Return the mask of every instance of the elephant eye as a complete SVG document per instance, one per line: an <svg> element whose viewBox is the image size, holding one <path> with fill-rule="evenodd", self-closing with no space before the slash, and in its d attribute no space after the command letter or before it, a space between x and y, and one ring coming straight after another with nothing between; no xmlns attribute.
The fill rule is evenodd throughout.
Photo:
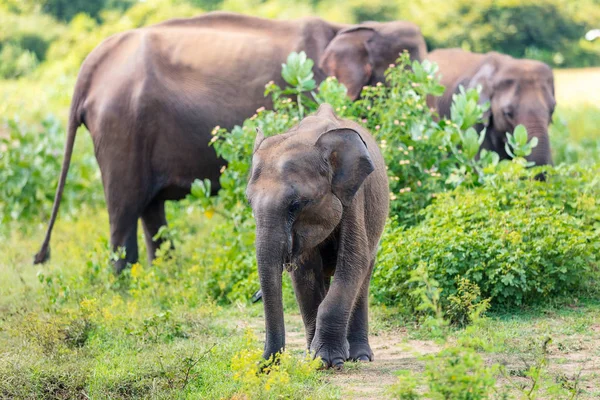
<svg viewBox="0 0 600 400"><path fill-rule="evenodd" d="M302 200L298 199L291 202L289 206L288 210L290 217L294 217L300 212L302 208L306 206L310 201L306 200Z"/></svg>
<svg viewBox="0 0 600 400"><path fill-rule="evenodd" d="M512 119L514 116L513 110L511 109L504 109L503 112L504 116L510 119Z"/></svg>
<svg viewBox="0 0 600 400"><path fill-rule="evenodd" d="M295 200L290 204L289 208L289 212L291 215L295 215L300 209L301 204L299 200Z"/></svg>

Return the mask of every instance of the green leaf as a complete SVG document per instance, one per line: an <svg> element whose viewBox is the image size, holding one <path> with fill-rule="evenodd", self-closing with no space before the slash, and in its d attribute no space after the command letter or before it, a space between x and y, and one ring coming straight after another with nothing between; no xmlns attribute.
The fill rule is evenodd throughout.
<svg viewBox="0 0 600 400"><path fill-rule="evenodd" d="M528 137L527 136L527 131L524 125L520 124L515 127L513 135L515 139L516 144L520 146L526 145Z"/></svg>
<svg viewBox="0 0 600 400"><path fill-rule="evenodd" d="M534 136L529 142L529 146L533 149L534 148L538 145L538 138Z"/></svg>

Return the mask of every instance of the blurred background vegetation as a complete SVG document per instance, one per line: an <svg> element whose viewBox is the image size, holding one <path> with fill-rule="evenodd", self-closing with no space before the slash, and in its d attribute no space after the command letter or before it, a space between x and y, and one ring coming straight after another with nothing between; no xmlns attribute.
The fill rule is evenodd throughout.
<svg viewBox="0 0 600 400"><path fill-rule="evenodd" d="M600 39L595 42L585 41L584 34L600 22L600 0L450 0L446 1L434 0L391 1L383 0L350 0L342 3L329 0L292 1L288 0L106 0L0 0L0 24L4 27L0 36L0 77L13 78L31 74L43 65L47 70L60 59L60 70L73 73L87 53L108 35L125 29L138 27L176 16L191 16L207 10L222 9L273 18L290 18L308 15L318 15L330 20L349 23L376 20L406 19L417 23L421 28L430 48L447 47L460 47L479 52L495 50L518 57L536 58L557 67L581 67L598 65L600 61Z"/></svg>

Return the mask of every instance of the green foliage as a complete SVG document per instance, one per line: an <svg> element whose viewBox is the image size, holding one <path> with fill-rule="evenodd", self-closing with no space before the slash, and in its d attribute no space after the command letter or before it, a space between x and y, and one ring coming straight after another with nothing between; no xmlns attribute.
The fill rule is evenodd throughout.
<svg viewBox="0 0 600 400"><path fill-rule="evenodd" d="M432 338L444 338L447 333L447 329L449 325L449 321L445 319L442 307L441 298L442 290L437 280L430 276L429 272L426 268L424 263L421 263L416 269L410 272L410 277L408 282L414 286L408 295L415 305L415 312L420 324L429 334Z"/></svg>
<svg viewBox="0 0 600 400"><path fill-rule="evenodd" d="M302 93L314 90L316 86L312 70L314 63L311 59L307 59L306 53L303 50L299 53L292 52L287 59L287 63L282 64L282 72L281 74L284 79L291 87L281 93L286 94L295 94L297 97L297 103L299 110L299 117L303 118L304 114L304 110L302 98ZM271 88L267 90L267 94L272 90L276 90L275 88Z"/></svg>
<svg viewBox="0 0 600 400"><path fill-rule="evenodd" d="M459 185L471 186L481 184L484 168L490 164L490 157L475 158L475 151L467 152L460 149L473 149L473 135L480 137L467 125L467 121L478 121L487 108L477 104L478 94L475 89L456 95L454 111L450 120L435 121L433 112L426 106L427 95L440 95L443 89L435 77L437 66L427 61L420 63L411 61L405 52L386 73L386 83L364 88L360 100L336 109L341 116L357 120L366 126L378 140L388 168L391 215L397 216L399 224L410 225L420 221L420 210L431 203L436 194Z"/></svg>
<svg viewBox="0 0 600 400"><path fill-rule="evenodd" d="M425 394L426 398L435 399L478 400L489 399L496 381L493 375L493 369L485 366L484 360L472 348L464 347L450 347L437 354L428 357L424 374L430 390Z"/></svg>
<svg viewBox="0 0 600 400"><path fill-rule="evenodd" d="M136 264L117 279L111 271L106 211L89 210L70 223L57 224L53 244L53 257L45 266L31 267L30 253L39 243L41 231L34 236L17 231L0 243L3 256L0 267L5 273L0 284L0 306L4 311L0 324L0 398L77 398L84 395L93 398L251 398L256 391L245 377L233 377L257 359L246 358L235 364L245 353L255 357L258 341L247 326L255 326L261 305L251 307L239 302L237 307L221 308L212 298L206 278L213 263L222 261L208 258L212 247L205 244L217 216L209 221L200 211L169 207L170 230L161 234L175 243L178 250L163 249L152 265ZM279 393L285 398L305 398L314 392L316 398L333 398L336 390L301 356L293 352L283 355L280 370L256 377L264 390L269 383L271 393Z"/></svg>
<svg viewBox="0 0 600 400"><path fill-rule="evenodd" d="M589 165L596 163L600 158L600 138L597 134L597 126L600 126L600 109L591 105L581 105L575 108L562 108L557 111L553 123L550 127L550 136L553 159L556 164L566 163L571 165L576 163Z"/></svg>
<svg viewBox="0 0 600 400"><path fill-rule="evenodd" d="M489 299L482 300L480 297L481 291L478 285L471 282L465 278L458 279L458 285L456 294L448 296L448 304L446 314L451 324L455 325L459 327L464 327L472 323L474 318L481 316L489 307Z"/></svg>
<svg viewBox="0 0 600 400"><path fill-rule="evenodd" d="M306 53L302 50L299 54L294 52L289 55L287 59L287 63L282 64L282 72L281 74L285 81L292 86L292 90L296 93L300 94L306 91L310 91L316 88L312 70L314 63L311 59L307 59Z"/></svg>
<svg viewBox="0 0 600 400"><path fill-rule="evenodd" d="M86 14L92 18L99 19L102 11L110 9L123 11L135 4L135 0L23 0L20 7L11 7L12 11L21 12L41 12L50 15L58 20L67 22L73 19L74 16L80 13ZM13 0L8 0L9 3Z"/></svg>
<svg viewBox="0 0 600 400"><path fill-rule="evenodd" d="M497 366L486 366L484 360L476 351L477 341L471 340L473 325L458 334L458 340L437 353L421 357L425 364L425 372L416 375L407 371L399 371L399 381L388 390L393 398L410 400L423 399L458 399L471 400L488 399L494 389ZM479 296L478 287L467 280L461 280L459 294L450 302L454 305L445 316L442 310L441 290L437 281L430 276L423 262L418 268L411 272L411 277L408 282L417 285L409 295L417 302L416 310L424 315L420 325L435 339L446 339L449 333L448 327L457 316L476 325L481 325L483 313L487 307L487 301L474 304ZM423 382L427 389L424 394L419 388L419 382Z"/></svg>
<svg viewBox="0 0 600 400"><path fill-rule="evenodd" d="M32 52L10 43L5 43L0 50L0 77L7 79L14 79L28 74L34 70L37 66L38 62L36 55Z"/></svg>
<svg viewBox="0 0 600 400"><path fill-rule="evenodd" d="M595 168L573 167L561 167L555 170L547 169L547 182L539 182L533 178L539 169L525 171L517 164L509 164L510 168L494 176L481 187L469 190L461 188L443 195L423 212L425 219L417 226L407 229L391 224L382 242L378 268L374 271L373 294L379 301L404 305L413 310L416 304L407 302L407 295L411 290L411 284L406 284L412 271L422 264L443 290L442 299L456 294L460 278L466 278L480 287L482 297L491 299L491 305L496 308L536 303L558 295L574 295L598 275L597 251L600 247L598 201L600 187Z"/></svg>
<svg viewBox="0 0 600 400"><path fill-rule="evenodd" d="M257 340L251 332L245 334L247 342L247 349L240 351L233 357L231 368L234 373L233 379L241 383L241 390L236 394L245 396L245 398L258 399L287 398L293 399L318 398L332 398L326 393L317 393L306 391L307 383L315 380L315 372L322 366L321 359L312 360L309 354L303 360L299 360L288 352L278 353L266 362L262 358L262 350L259 350Z"/></svg>
<svg viewBox="0 0 600 400"><path fill-rule="evenodd" d="M531 154L533 148L537 146L538 138L534 136L529 142L526 128L522 125L518 125L514 130L513 134L506 132L507 140L505 145L505 149L507 153L510 157L520 157L525 158ZM535 164L531 164L532 167Z"/></svg>
<svg viewBox="0 0 600 400"><path fill-rule="evenodd" d="M420 7L434 6L426 0L401 14L422 26L423 32L431 48L460 47L477 52L497 51L521 58L534 58L556 66L586 66L597 65L600 60L600 49L597 45L591 46L582 39L586 31L593 28L600 15L595 0L580 1L573 4L560 0L529 0L523 1L503 0L499 1L485 0L474 1L464 0L452 0L429 9L431 13L421 13Z"/></svg>
<svg viewBox="0 0 600 400"><path fill-rule="evenodd" d="M10 221L34 221L38 222L49 217L54 195L60 173L64 143L64 131L56 119L50 117L43 121L40 128L27 127L14 120L7 120L6 127L9 137L0 137L0 221L2 225L0 233L7 228ZM75 151L61 207L63 211L68 212L79 208L81 204L94 205L102 202L102 192L98 170L94 158L88 153L79 154Z"/></svg>
<svg viewBox="0 0 600 400"><path fill-rule="evenodd" d="M48 16L36 14L20 15L4 12L0 7L0 25L2 29L0 33L0 79L14 79L29 75L36 69L39 63L45 60L47 50L51 42L64 32L64 29Z"/></svg>
<svg viewBox="0 0 600 400"><path fill-rule="evenodd" d="M502 375L523 399L531 400L542 398L565 399L576 399L581 394L580 383L581 372L573 379L569 379L563 374L554 377L549 368L551 363L549 347L553 341L551 337L545 337L539 341L537 340L530 340L526 355L527 359L522 358L525 367L518 369L510 369L505 366L500 367L500 371ZM525 378L527 382L517 381L514 377Z"/></svg>

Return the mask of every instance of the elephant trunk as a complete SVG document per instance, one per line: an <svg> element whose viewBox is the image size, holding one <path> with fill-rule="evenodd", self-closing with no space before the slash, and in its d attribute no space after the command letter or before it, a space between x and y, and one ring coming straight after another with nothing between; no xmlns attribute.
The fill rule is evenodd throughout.
<svg viewBox="0 0 600 400"><path fill-rule="evenodd" d="M548 124L541 121L539 122L522 124L526 127L530 141L535 136L538 140L537 146L532 149L532 153L527 158L528 161L533 161L536 166L547 165L553 165L552 155L551 152L548 131Z"/></svg>
<svg viewBox="0 0 600 400"><path fill-rule="evenodd" d="M263 356L266 360L274 354L282 351L285 345L285 333L282 294L282 279L283 265L289 250L288 237L283 228L273 227L274 223L261 226L257 219L256 252L265 316L266 339Z"/></svg>

